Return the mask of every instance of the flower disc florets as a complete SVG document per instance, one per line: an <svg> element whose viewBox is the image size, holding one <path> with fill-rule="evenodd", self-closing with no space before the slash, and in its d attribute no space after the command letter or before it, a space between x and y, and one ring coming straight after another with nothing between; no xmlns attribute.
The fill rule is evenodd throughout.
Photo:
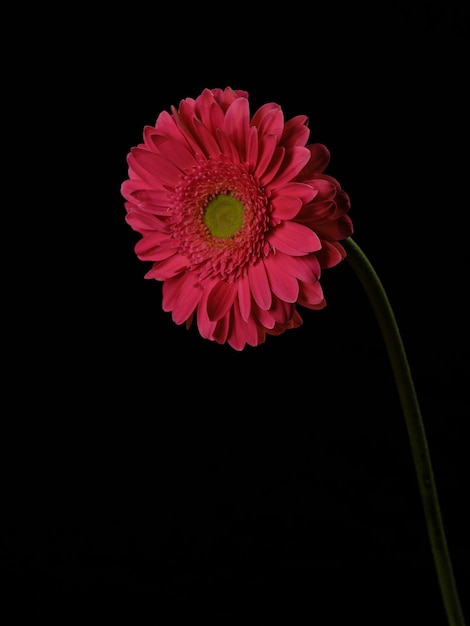
<svg viewBox="0 0 470 626"><path fill-rule="evenodd" d="M221 344L227 343L237 350L263 343L267 334L276 335L302 324L297 305L312 309L322 309L326 304L319 281L322 269L334 266L345 257L345 250L339 242L352 234L349 198L334 178L323 173L329 162L329 151L321 144L307 144L309 133L307 116L297 116L285 122L281 106L274 103L264 104L251 118L247 91L227 89L204 90L196 99L187 98L169 112L161 112L155 124L144 128L143 141L128 154L129 177L122 185L127 223L142 236L136 245L136 253L141 260L151 262L152 266L145 276L162 282L163 310L170 312L175 323L190 325L195 318L201 336Z"/></svg>
<svg viewBox="0 0 470 626"><path fill-rule="evenodd" d="M248 265L257 261L261 254L269 224L268 201L266 194L244 164L234 164L222 159L217 161L210 159L203 164L196 166L182 178L181 182L176 186L174 196L171 200L171 231L180 244L180 251L188 260L190 270L199 272L199 279L218 277L231 283L242 274L246 274Z"/></svg>

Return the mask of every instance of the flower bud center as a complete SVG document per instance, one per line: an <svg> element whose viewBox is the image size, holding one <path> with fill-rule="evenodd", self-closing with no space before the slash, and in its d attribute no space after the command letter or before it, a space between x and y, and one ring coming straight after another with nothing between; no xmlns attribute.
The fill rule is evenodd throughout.
<svg viewBox="0 0 470 626"><path fill-rule="evenodd" d="M212 200L208 204L204 211L203 221L213 237L222 239L229 238L237 232L243 223L244 208L242 204L232 196L228 194L219 194Z"/></svg>

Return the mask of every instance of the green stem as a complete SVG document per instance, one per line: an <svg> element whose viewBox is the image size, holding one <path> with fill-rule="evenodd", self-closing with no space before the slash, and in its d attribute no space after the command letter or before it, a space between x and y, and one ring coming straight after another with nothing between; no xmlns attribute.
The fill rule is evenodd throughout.
<svg viewBox="0 0 470 626"><path fill-rule="evenodd" d="M396 383L407 427L423 505L425 517L438 578L449 626L464 626L464 618L459 599L446 539L428 446L426 435L412 376L394 313L382 284L370 262L361 249L351 238L347 238L343 243L347 253L347 260L364 287L380 327L385 342Z"/></svg>

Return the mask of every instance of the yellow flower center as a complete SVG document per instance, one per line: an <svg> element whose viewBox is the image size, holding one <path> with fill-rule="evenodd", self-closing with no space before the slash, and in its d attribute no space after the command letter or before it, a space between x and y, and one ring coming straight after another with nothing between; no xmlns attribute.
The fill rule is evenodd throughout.
<svg viewBox="0 0 470 626"><path fill-rule="evenodd" d="M242 225L243 221L244 207L241 203L229 194L220 194L210 201L204 212L203 221L213 237L224 239L233 236L239 229Z"/></svg>

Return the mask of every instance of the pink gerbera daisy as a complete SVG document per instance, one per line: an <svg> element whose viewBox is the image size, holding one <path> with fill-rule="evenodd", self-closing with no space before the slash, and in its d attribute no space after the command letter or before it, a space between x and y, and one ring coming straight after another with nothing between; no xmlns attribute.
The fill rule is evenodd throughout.
<svg viewBox="0 0 470 626"><path fill-rule="evenodd" d="M138 258L153 265L144 277L162 282L162 306L176 324L190 325L195 319L201 336L221 344L227 343L237 350L263 343L268 335L277 335L303 324L297 306L321 310L326 304L320 282L321 269L336 266L347 254L339 241L350 236L353 230L348 213L350 206L349 198L334 178L323 173L331 156L324 144L307 144L309 136L308 118L302 114L285 121L281 106L267 102L250 117L248 92L228 88L206 89L195 99L187 98L169 112L161 112L154 126L145 126L142 142L128 153L129 178L121 185L128 224L142 236L135 248Z"/></svg>

